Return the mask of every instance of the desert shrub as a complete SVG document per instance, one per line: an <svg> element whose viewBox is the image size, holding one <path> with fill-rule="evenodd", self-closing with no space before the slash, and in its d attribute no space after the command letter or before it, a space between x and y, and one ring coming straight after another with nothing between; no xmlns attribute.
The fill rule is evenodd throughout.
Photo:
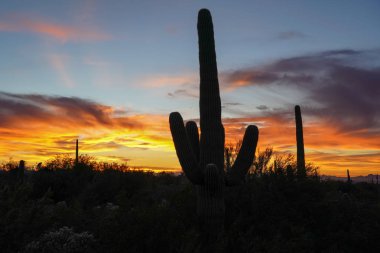
<svg viewBox="0 0 380 253"><path fill-rule="evenodd" d="M4 185L0 187L0 247L2 252L18 252L24 250L43 249L62 227L72 228L70 233L66 228L61 233L77 238L74 231L87 231L94 240L94 247L87 249L98 252L197 252L200 239L196 211L196 190L183 175L157 174L115 169L93 170L46 170L32 171L24 182L10 187L7 181L7 171L3 172ZM366 183L350 184L344 182L315 180L311 175L304 180L289 179L286 173L268 169L261 174L252 174L247 177L245 184L230 189L225 196L226 208L225 233L220 242L223 252L380 252L377 238L380 227L380 185ZM57 239L61 244L65 240Z"/></svg>
<svg viewBox="0 0 380 253"><path fill-rule="evenodd" d="M93 245L95 241L94 236L90 233L87 232L75 233L72 228L63 227L55 231L48 232L42 235L38 240L30 242L25 248L23 252L28 253L40 252L45 253L79 253L94 252Z"/></svg>

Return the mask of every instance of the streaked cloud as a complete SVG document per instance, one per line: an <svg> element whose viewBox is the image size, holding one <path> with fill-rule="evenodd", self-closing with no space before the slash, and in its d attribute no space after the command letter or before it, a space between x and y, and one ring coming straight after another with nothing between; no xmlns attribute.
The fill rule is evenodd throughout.
<svg viewBox="0 0 380 253"><path fill-rule="evenodd" d="M177 89L172 92L169 92L167 95L172 98L181 97L186 97L197 98L200 96L193 90L195 89L190 90L186 89Z"/></svg>
<svg viewBox="0 0 380 253"><path fill-rule="evenodd" d="M53 69L55 70L60 80L64 85L64 86L68 88L72 88L76 86L76 85L69 72L68 67L68 57L64 55L56 54L52 54L48 56L48 60Z"/></svg>
<svg viewBox="0 0 380 253"><path fill-rule="evenodd" d="M259 110L268 110L268 106L264 105L260 105L255 107Z"/></svg>
<svg viewBox="0 0 380 253"><path fill-rule="evenodd" d="M252 86L271 87L287 87L288 91L292 90L303 93L303 97L299 97L299 103L304 103L303 112L307 115L317 117L321 121L328 123L332 126L346 132L363 131L375 132L380 130L380 85L380 50L357 51L353 50L334 50L308 55L282 59L266 65L226 72L222 74L225 86L230 89Z"/></svg>
<svg viewBox="0 0 380 253"><path fill-rule="evenodd" d="M278 34L277 38L281 40L299 39L305 38L309 37L309 36L302 32L292 30L290 31L285 31Z"/></svg>
<svg viewBox="0 0 380 253"><path fill-rule="evenodd" d="M141 81L144 87L151 88L166 88L170 89L175 88L166 93L169 98L185 97L195 98L199 97L199 87L198 89L199 78L197 74L192 74L188 74L176 75L160 75L152 76L148 77Z"/></svg>
<svg viewBox="0 0 380 253"><path fill-rule="evenodd" d="M87 27L80 27L76 26L57 23L40 17L31 17L18 15L14 14L15 15L11 15L6 19L0 19L0 31L5 32L23 32L36 34L56 39L61 42L76 41L99 41L111 39L111 35L93 28Z"/></svg>
<svg viewBox="0 0 380 253"><path fill-rule="evenodd" d="M76 97L47 96L36 94L15 94L0 92L0 133L2 145L0 147L0 159L5 160L11 157L15 159L26 159L29 163L46 160L57 154L66 153L73 153L75 146L75 139L80 138L80 151L94 156L100 159L108 161L127 162L133 166L145 166L179 168L172 141L168 124L168 115L154 114L140 114ZM346 168L350 169L353 176L378 171L380 147L380 131L359 130L354 132L349 132L311 113L306 106L301 105L304 124L304 135L307 161L312 162L321 167L321 172L327 174L344 175ZM293 105L279 109L264 105L260 105L261 110L251 115L223 119L226 135L226 143L234 143L242 138L247 125L254 124L260 128L259 149L263 150L268 146L273 146L275 151L282 153L296 153L296 146L294 116ZM227 106L239 106L239 103L229 102ZM199 123L199 118L194 120Z"/></svg>
<svg viewBox="0 0 380 253"><path fill-rule="evenodd" d="M85 153L96 154L103 157L109 153L118 152L126 148L135 149L166 150L172 150L166 115L135 114L130 111L125 111L89 100L73 97L47 96L35 94L15 94L0 92L0 99L0 133L2 145L0 149L0 158L5 159L11 157L32 161L45 160L51 156L61 153L69 153L73 151L75 139L79 138L81 143L81 151Z"/></svg>
<svg viewBox="0 0 380 253"><path fill-rule="evenodd" d="M159 75L146 77L143 81L142 79L141 82L145 87L157 88L175 86L193 85L198 82L197 75L193 74L184 74L182 75Z"/></svg>

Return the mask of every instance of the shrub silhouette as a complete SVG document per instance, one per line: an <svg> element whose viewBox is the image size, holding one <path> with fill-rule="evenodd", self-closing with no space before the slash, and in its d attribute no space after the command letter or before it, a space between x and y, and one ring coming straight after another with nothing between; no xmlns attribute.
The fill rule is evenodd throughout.
<svg viewBox="0 0 380 253"><path fill-rule="evenodd" d="M63 227L58 230L46 233L39 238L39 240L32 242L28 244L23 252L26 253L37 253L41 252L50 253L79 253L94 252L92 246L95 241L93 235L87 232L75 233L72 228Z"/></svg>
<svg viewBox="0 0 380 253"><path fill-rule="evenodd" d="M196 208L197 191L184 175L158 174L118 170L92 171L93 177L83 182L74 180L77 174L75 170L58 169L53 171L45 170L26 173L23 183L10 187L8 172L0 174L1 180L5 185L0 186L0 247L3 252L21 252L28 244L42 240L43 235L66 226L76 232L85 231L93 235L95 240L93 250L99 252L200 252L199 239L203 234L198 232ZM344 181L318 181L308 177L304 180L292 180L273 169L267 169L260 176L252 175L246 178L245 183L238 187L230 187L224 194L225 208L224 235L218 242L220 252L379 252L380 246L377 242L380 220L380 185L366 183L348 184ZM33 193L37 189L41 189L39 194Z"/></svg>

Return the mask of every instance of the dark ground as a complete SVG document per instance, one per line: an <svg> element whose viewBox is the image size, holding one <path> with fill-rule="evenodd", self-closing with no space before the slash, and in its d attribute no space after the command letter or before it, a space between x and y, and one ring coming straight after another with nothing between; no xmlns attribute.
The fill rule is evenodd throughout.
<svg viewBox="0 0 380 253"><path fill-rule="evenodd" d="M61 169L26 172L22 180L12 171L0 171L0 248L2 252L178 252L192 252L200 240L197 224L195 190L184 176L179 176L138 172L126 172L110 169L100 172L85 166L79 169ZM268 172L259 177L250 175L243 186L226 189L226 211L225 232L220 242L221 247L226 252L380 252L380 185L368 183L351 184L346 182L330 181L322 181L314 177L299 181L278 170L276 173Z"/></svg>

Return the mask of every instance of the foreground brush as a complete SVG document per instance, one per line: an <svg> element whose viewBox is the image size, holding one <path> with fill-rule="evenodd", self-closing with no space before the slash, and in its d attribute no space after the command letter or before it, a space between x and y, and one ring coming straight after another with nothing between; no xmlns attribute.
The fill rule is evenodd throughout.
<svg viewBox="0 0 380 253"><path fill-rule="evenodd" d="M226 173L224 170L224 148L225 134L221 119L221 102L219 90L213 27L211 15L207 9L201 9L198 15L199 57L200 71L200 137L199 139L198 127L194 121L187 122L185 126L181 115L177 112L171 113L169 119L172 136L178 158L184 172L187 177L197 188L197 212L205 242L211 242L216 240L222 233L224 226L225 207L224 198L224 192L225 186L232 186L237 185L244 181L245 176L253 161L258 139L258 128L252 125L248 126L245 133L240 151L234 163Z"/></svg>

